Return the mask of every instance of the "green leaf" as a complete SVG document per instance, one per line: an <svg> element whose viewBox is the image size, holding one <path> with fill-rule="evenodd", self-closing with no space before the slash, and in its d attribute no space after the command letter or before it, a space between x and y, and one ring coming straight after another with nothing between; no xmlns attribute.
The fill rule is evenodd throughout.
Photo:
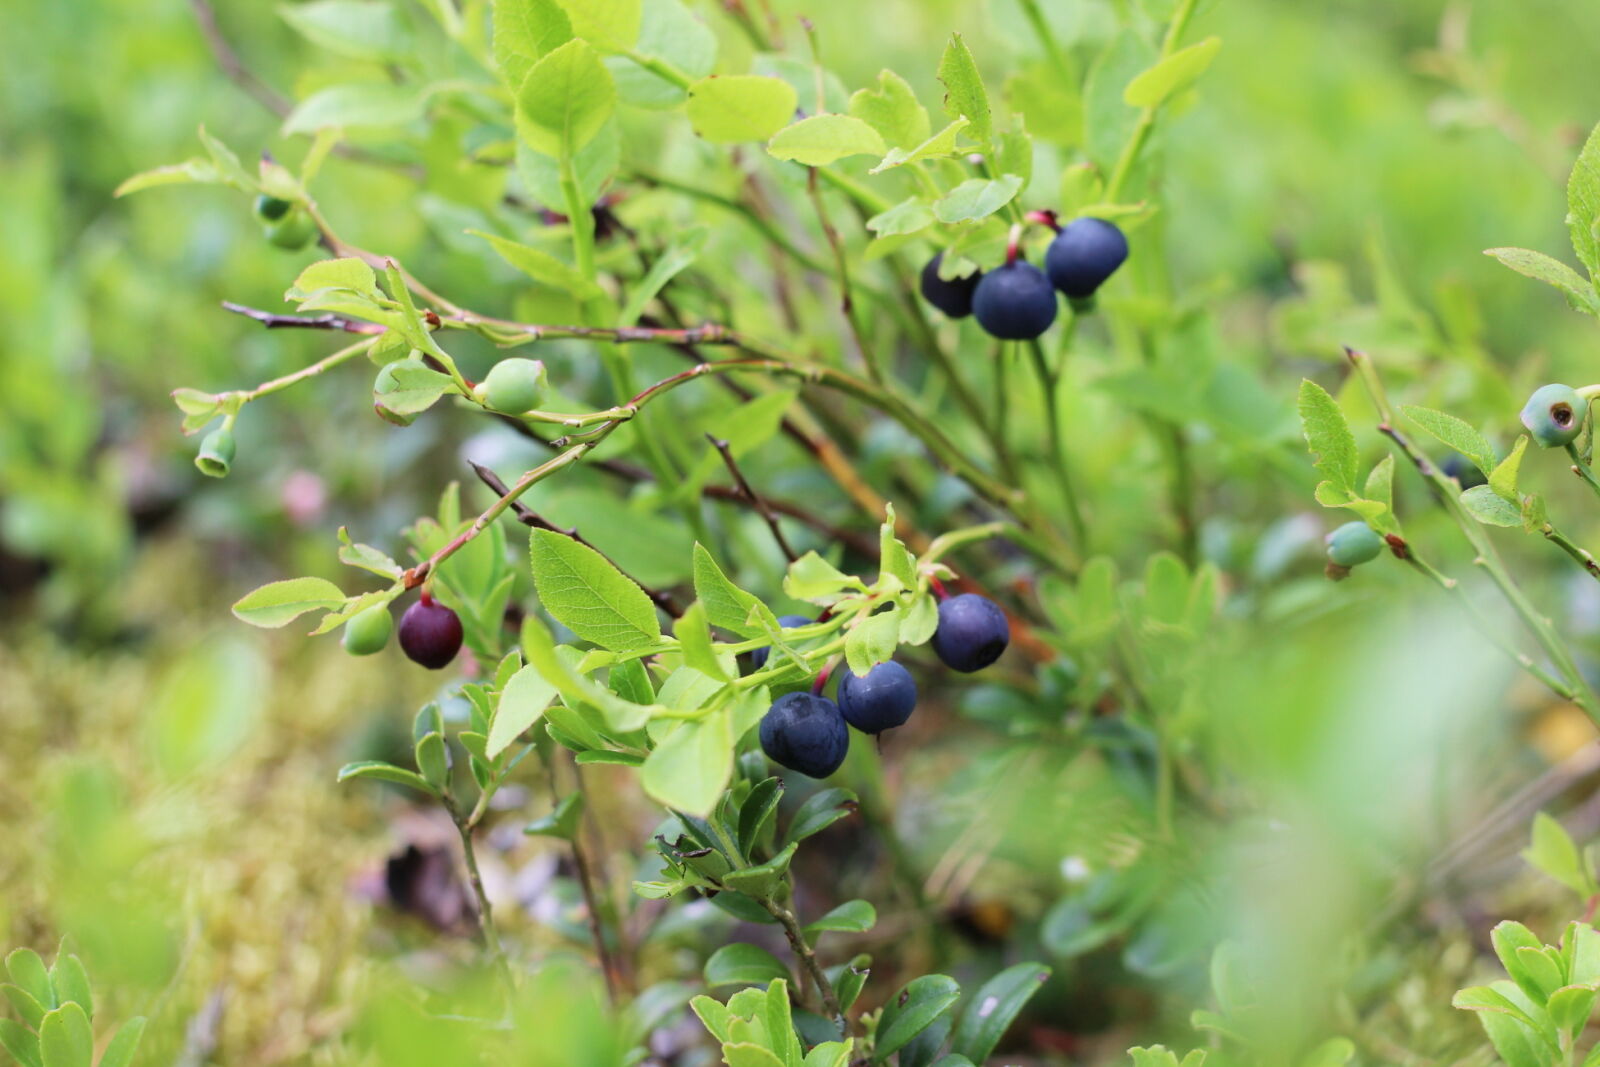
<svg viewBox="0 0 1600 1067"><path fill-rule="evenodd" d="M92 1067L94 1052L93 1034L88 1018L82 1007L75 1003L68 1003L47 1013L39 1029L40 1059L44 1067Z"/></svg>
<svg viewBox="0 0 1600 1067"><path fill-rule="evenodd" d="M972 178L959 184L933 205L934 214L942 222L953 224L981 219L998 212L1018 194L1024 181L1016 175L1004 175L997 179Z"/></svg>
<svg viewBox="0 0 1600 1067"><path fill-rule="evenodd" d="M607 63L613 75L620 99L636 107L664 110L680 107L687 99L686 84L711 74L716 64L718 45L717 35L698 12L693 11L681 0L646 0L638 38L631 54L608 56ZM650 59L659 60L670 68L671 74L651 69L646 64Z"/></svg>
<svg viewBox="0 0 1600 1067"><path fill-rule="evenodd" d="M1337 1037L1322 1042L1300 1060L1299 1067L1341 1067L1355 1056L1355 1047L1349 1039ZM1204 1059L1203 1053L1200 1062Z"/></svg>
<svg viewBox="0 0 1600 1067"><path fill-rule="evenodd" d="M665 736L645 760L640 775L641 785L650 797L665 806L699 816L707 816L715 807L732 774L734 739L731 735L729 717L725 711L716 711L701 719L685 720Z"/></svg>
<svg viewBox="0 0 1600 1067"><path fill-rule="evenodd" d="M952 35L938 66L937 76L946 89L944 108L949 117L966 117L970 123L971 134L978 142L987 143L992 139L992 122L989 100L974 58L958 32Z"/></svg>
<svg viewBox="0 0 1600 1067"><path fill-rule="evenodd" d="M791 843L776 856L761 864L732 871L723 877L724 884L729 888L758 900L769 900L778 894L783 885L783 880L797 848L797 843Z"/></svg>
<svg viewBox="0 0 1600 1067"><path fill-rule="evenodd" d="M556 646L548 629L538 617L529 614L524 620L521 636L525 659L551 682L569 703L591 705L605 714L607 730L617 733L627 733L642 727L659 708L636 705L623 699L574 668L573 664L582 658L580 653L565 646ZM552 724L570 734L569 726L576 726L559 704L546 708L546 716L553 720ZM594 741L586 747L604 748L590 729L584 736Z"/></svg>
<svg viewBox="0 0 1600 1067"><path fill-rule="evenodd" d="M1498 459L1493 448L1480 432L1464 421L1454 416L1428 408L1411 405L1402 406L1402 412L1420 428L1446 445L1470 459L1485 474L1493 471L1498 464Z"/></svg>
<svg viewBox="0 0 1600 1067"><path fill-rule="evenodd" d="M824 166L846 157L859 154L884 155L886 147L877 131L862 120L845 115L823 114L806 118L784 128L774 135L768 143L767 150L775 158L792 161L808 166Z"/></svg>
<svg viewBox="0 0 1600 1067"><path fill-rule="evenodd" d="M1332 397L1323 387L1308 379L1301 382L1298 404L1304 435L1317 467L1334 487L1353 494L1358 471L1359 460L1354 437L1342 412Z"/></svg>
<svg viewBox="0 0 1600 1067"><path fill-rule="evenodd" d="M1162 60L1133 79L1124 90L1123 99L1129 106L1140 108L1156 108L1178 92L1190 87L1207 71L1221 46L1221 38L1213 36L1176 52Z"/></svg>
<svg viewBox="0 0 1600 1067"><path fill-rule="evenodd" d="M919 232L934 222L934 215L930 203L918 196L913 196L888 209L868 219L866 225L869 230L881 236L898 236Z"/></svg>
<svg viewBox="0 0 1600 1067"><path fill-rule="evenodd" d="M281 4L278 9L280 15L291 27L318 47L338 55L354 59L386 62L409 57L415 45L409 29L388 0L314 0L309 3Z"/></svg>
<svg viewBox="0 0 1600 1067"><path fill-rule="evenodd" d="M903 589L914 590L918 584L917 570L915 559L903 543L896 535L896 521L893 506L889 504L885 522L880 525L880 584L886 576L897 580Z"/></svg>
<svg viewBox="0 0 1600 1067"><path fill-rule="evenodd" d="M1572 986L1559 989L1550 996L1546 1006L1552 1022L1571 1039L1577 1038L1587 1025L1598 995L1594 989L1577 986Z"/></svg>
<svg viewBox="0 0 1600 1067"><path fill-rule="evenodd" d="M854 1038L841 1041L833 1041L823 1042L815 1046L806 1054L802 1067L845 1067L849 1062L854 1043Z"/></svg>
<svg viewBox="0 0 1600 1067"><path fill-rule="evenodd" d="M1575 843L1561 823L1541 810L1533 820L1530 846L1521 853L1522 858L1531 866L1577 893L1587 895L1595 892L1594 879L1584 864Z"/></svg>
<svg viewBox="0 0 1600 1067"><path fill-rule="evenodd" d="M727 578L708 551L696 542L693 554L693 577L696 596L705 609L707 620L712 625L744 638L758 638L779 628L775 614L754 595L740 588Z"/></svg>
<svg viewBox="0 0 1600 1067"><path fill-rule="evenodd" d="M813 551L809 551L790 565L783 584L785 594L792 598L826 606L837 602L847 590L866 593L866 586L860 579L844 574Z"/></svg>
<svg viewBox="0 0 1600 1067"><path fill-rule="evenodd" d="M1600 299L1593 285L1564 263L1537 251L1512 247L1500 247L1486 250L1484 254L1492 257L1513 270L1528 277L1544 282L1562 291L1573 308L1594 315L1600 315Z"/></svg>
<svg viewBox="0 0 1600 1067"><path fill-rule="evenodd" d="M908 150L928 140L931 126L927 111L919 102L912 87L901 76L885 68L878 76L877 87L859 90L851 96L847 110L850 115L866 122L874 128L892 150L901 149Z"/></svg>
<svg viewBox="0 0 1600 1067"><path fill-rule="evenodd" d="M1509 502L1515 504L1519 503L1518 484L1521 463L1525 453L1529 439L1526 435L1518 437L1509 455L1488 473L1488 485L1498 495Z"/></svg>
<svg viewBox="0 0 1600 1067"><path fill-rule="evenodd" d="M570 19L573 33L604 50L624 50L632 47L639 38L642 22L642 0L560 0Z"/></svg>
<svg viewBox="0 0 1600 1067"><path fill-rule="evenodd" d="M332 609L342 606L346 598L339 588L325 579L314 577L303 577L270 583L247 594L232 606L233 614L242 621L263 628L276 628L284 626L306 612L322 609Z"/></svg>
<svg viewBox="0 0 1600 1067"><path fill-rule="evenodd" d="M752 985L765 986L774 979L788 980L789 973L786 967L767 951L755 945L744 943L732 943L720 947L707 961L704 968L704 976L709 986L716 988L733 985Z"/></svg>
<svg viewBox="0 0 1600 1067"><path fill-rule="evenodd" d="M1368 500L1383 505L1384 513L1374 517L1368 517L1368 522L1375 522L1380 533L1399 532L1398 524L1393 515L1393 478L1395 467L1394 455L1386 455L1369 473L1363 491L1363 496Z"/></svg>
<svg viewBox="0 0 1600 1067"><path fill-rule="evenodd" d="M570 841L576 838L583 809L583 794L573 793L561 799L552 812L525 826L524 834L536 836L550 836Z"/></svg>
<svg viewBox="0 0 1600 1067"><path fill-rule="evenodd" d="M805 927L805 933L812 934L825 931L860 933L868 931L875 925L877 918L876 910L871 903L865 900L855 899L839 905Z"/></svg>
<svg viewBox="0 0 1600 1067"><path fill-rule="evenodd" d="M528 665L517 671L506 685L500 697L488 735L486 751L489 758L495 758L538 721L557 695L557 689L534 668Z"/></svg>
<svg viewBox="0 0 1600 1067"><path fill-rule="evenodd" d="M942 130L910 149L890 148L883 161L868 172L875 174L907 164L954 155L958 150L958 136L969 124L969 119L959 118L950 123Z"/></svg>
<svg viewBox="0 0 1600 1067"><path fill-rule="evenodd" d="M874 666L891 658L899 642L900 611L898 605L892 605L890 609L860 619L846 635L845 651L848 668L859 677L864 675Z"/></svg>
<svg viewBox="0 0 1600 1067"><path fill-rule="evenodd" d="M339 290L352 292L375 300L380 296L375 271L364 261L355 256L317 261L304 268L284 296L285 301L303 301L326 290Z"/></svg>
<svg viewBox="0 0 1600 1067"><path fill-rule="evenodd" d="M531 530L530 553L534 580L539 598L548 612L579 637L613 651L626 652L652 647L660 642L661 632L656 609L646 593L594 549L551 530Z"/></svg>
<svg viewBox="0 0 1600 1067"><path fill-rule="evenodd" d="M1600 235L1597 231L1597 225L1600 221L1600 124L1590 134L1570 174L1568 186L1568 225L1573 245L1579 259L1587 268L1592 278L1600 274Z"/></svg>
<svg viewBox="0 0 1600 1067"><path fill-rule="evenodd" d="M1460 497L1461 504L1476 520L1483 524L1510 528L1521 526L1523 522L1522 514L1518 507L1501 497L1487 485L1479 485L1463 492Z"/></svg>
<svg viewBox="0 0 1600 1067"><path fill-rule="evenodd" d="M935 974L915 978L888 1001L879 1020L874 1047L874 1059L879 1062L898 1051L947 1011L962 996L959 984L948 976Z"/></svg>
<svg viewBox="0 0 1600 1067"><path fill-rule="evenodd" d="M797 94L789 84L777 78L757 75L713 75L693 83L689 88L686 115L696 134L708 142L724 144L767 140L785 126L794 115L798 102Z"/></svg>
<svg viewBox="0 0 1600 1067"><path fill-rule="evenodd" d="M168 185L197 183L208 184L222 182L222 178L214 164L207 160L195 158L181 163L162 166L134 174L119 184L113 192L113 197L120 197L144 190Z"/></svg>
<svg viewBox="0 0 1600 1067"><path fill-rule="evenodd" d="M737 835L740 851L749 856L760 841L764 830L774 817L783 794L784 784L781 778L769 777L756 784L740 808Z"/></svg>
<svg viewBox="0 0 1600 1067"><path fill-rule="evenodd" d="M828 969L830 980L834 985L842 1010L848 1011L859 996L870 973L871 957L864 954L856 956L845 965Z"/></svg>
<svg viewBox="0 0 1600 1067"><path fill-rule="evenodd" d="M417 88L384 82L362 82L333 86L320 90L297 105L284 120L281 131L285 135L314 132L327 127L394 127L407 125L423 117L425 98Z"/></svg>
<svg viewBox="0 0 1600 1067"><path fill-rule="evenodd" d="M766 1042L771 1048L779 1061L789 1067L802 1067L800 1040L796 1032L790 1003L787 979L774 979L768 988L760 1018L766 1029Z"/></svg>
<svg viewBox="0 0 1600 1067"><path fill-rule="evenodd" d="M786 838L787 842L796 843L821 831L841 819L853 813L857 800L853 792L840 788L830 788L818 792L807 799L796 812L790 824Z"/></svg>
<svg viewBox="0 0 1600 1067"><path fill-rule="evenodd" d="M530 69L517 94L517 109L524 137L535 151L560 159L571 159L599 134L614 110L616 94L612 77L592 47L582 39L571 40L543 57ZM574 30L582 34L576 12L568 5L568 14L573 16Z"/></svg>
<svg viewBox="0 0 1600 1067"><path fill-rule="evenodd" d="M572 25L565 12L555 0L495 0L493 7L493 53L506 85L514 91L519 90L537 61L573 38Z"/></svg>
<svg viewBox="0 0 1600 1067"><path fill-rule="evenodd" d="M94 1010L92 991L86 970L80 959L74 955L63 952L58 954L55 963L48 974L58 1003L75 1002L82 1007L85 1013L92 1019Z"/></svg>
<svg viewBox="0 0 1600 1067"><path fill-rule="evenodd" d="M142 1017L133 1017L123 1024L102 1054L98 1067L129 1067L138 1048L146 1025L146 1019Z"/></svg>
<svg viewBox="0 0 1600 1067"><path fill-rule="evenodd" d="M785 1067L784 1063L776 1054L764 1047L750 1042L723 1045L723 1057L728 1067Z"/></svg>
<svg viewBox="0 0 1600 1067"><path fill-rule="evenodd" d="M417 741L415 748L415 759L422 776L436 791L442 792L448 784L449 772L449 760L442 736L436 732L429 732Z"/></svg>
<svg viewBox="0 0 1600 1067"><path fill-rule="evenodd" d="M15 984L46 1010L58 1007L58 1002L46 966L38 953L28 948L19 948L10 952L5 961L7 972Z"/></svg>
<svg viewBox="0 0 1600 1067"><path fill-rule="evenodd" d="M373 399L376 406L401 417L414 416L430 408L447 393L454 391L457 387L449 375L437 371L430 367L419 357L412 356L386 364L374 379Z"/></svg>
<svg viewBox="0 0 1600 1067"><path fill-rule="evenodd" d="M696 226L686 231L676 239L656 258L643 278L631 287L627 302L618 318L618 325L629 328L636 324L647 306L673 278L693 264L706 244L710 232L705 226Z"/></svg>
<svg viewBox="0 0 1600 1067"><path fill-rule="evenodd" d="M985 983L970 1000L956 1027L951 1040L952 1050L978 1063L985 1061L1015 1017L1050 976L1051 969L1038 963L1025 962L1006 969Z"/></svg>
<svg viewBox="0 0 1600 1067"><path fill-rule="evenodd" d="M42 1067L38 1036L32 1031L13 1020L0 1018L0 1045L23 1067Z"/></svg>
<svg viewBox="0 0 1600 1067"><path fill-rule="evenodd" d="M465 232L473 235L483 237L506 262L539 283L571 294L578 299L588 299L599 294L599 287L580 273L576 268L545 251L482 231L473 229Z"/></svg>
<svg viewBox="0 0 1600 1067"><path fill-rule="evenodd" d="M48 1008L26 990L16 984L6 983L0 986L0 990L28 1027L36 1030Z"/></svg>
<svg viewBox="0 0 1600 1067"><path fill-rule="evenodd" d="M431 795L435 793L433 787L421 776L413 772L385 762L372 760L349 763L343 766L338 773L337 781L342 782L353 779L365 779L382 781L403 785Z"/></svg>
<svg viewBox="0 0 1600 1067"><path fill-rule="evenodd" d="M710 677L723 681L729 680L729 675L713 648L704 608L698 600L687 607L674 625L674 634L678 639L685 664Z"/></svg>

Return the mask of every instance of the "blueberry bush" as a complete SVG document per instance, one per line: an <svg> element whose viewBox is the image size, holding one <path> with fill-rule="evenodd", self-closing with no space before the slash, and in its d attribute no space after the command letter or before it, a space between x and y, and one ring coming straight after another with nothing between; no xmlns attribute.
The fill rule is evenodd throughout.
<svg viewBox="0 0 1600 1067"><path fill-rule="evenodd" d="M1486 33L1459 7L1350 5L1409 50L1404 74L1372 60L1331 14L1255 0L790 5L786 0L300 0L271 10L193 0L172 19L87 0L109 20L85 32L106 65L81 84L31 52L18 62L25 144L82 137L81 163L38 152L0 170L0 226L17 250L0 305L40 322L0 369L0 590L21 603L0 656L14 741L0 800L18 839L0 907L11 941L0 1044L23 1067L229 1063L922 1067L1095 1063L1163 1067L1600 1063L1590 1030L1600 986L1594 725L1600 725L1600 566L1592 555L1593 423L1575 316L1474 253L1555 233L1557 191L1577 264L1519 247L1488 254L1600 318L1600 143L1592 88L1543 85L1587 53L1494 3ZM28 12L40 41L70 42L87 20Z"/></svg>

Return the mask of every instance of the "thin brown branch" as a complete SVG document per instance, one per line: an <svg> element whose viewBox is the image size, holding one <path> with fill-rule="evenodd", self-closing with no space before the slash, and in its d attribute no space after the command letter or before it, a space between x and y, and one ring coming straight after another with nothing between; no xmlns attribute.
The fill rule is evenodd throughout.
<svg viewBox="0 0 1600 1067"><path fill-rule="evenodd" d="M623 570L602 551L582 536L576 528L566 528L555 524L519 501L513 501L511 507L515 516L520 523L531 528L546 530L566 537L598 553L620 571ZM652 588L632 578L659 609L675 619L681 617L682 609L670 594ZM510 492L509 487L488 467L469 460L469 464L482 482L497 495L504 497Z"/></svg>
<svg viewBox="0 0 1600 1067"><path fill-rule="evenodd" d="M780 549L791 563L799 558L782 531L776 515L766 502L753 488L740 469L727 441L716 437L709 432L704 435L718 451L740 491L765 521Z"/></svg>
<svg viewBox="0 0 1600 1067"><path fill-rule="evenodd" d="M227 78L267 109L280 118L287 116L293 108L293 102L269 86L248 69L220 30L214 10L208 0L190 0L196 21L217 65Z"/></svg>
<svg viewBox="0 0 1600 1067"><path fill-rule="evenodd" d="M223 300L222 305L224 309L259 322L269 329L295 328L339 331L367 335L383 334L387 329L380 324L351 318L331 313L316 315L299 315L274 313Z"/></svg>

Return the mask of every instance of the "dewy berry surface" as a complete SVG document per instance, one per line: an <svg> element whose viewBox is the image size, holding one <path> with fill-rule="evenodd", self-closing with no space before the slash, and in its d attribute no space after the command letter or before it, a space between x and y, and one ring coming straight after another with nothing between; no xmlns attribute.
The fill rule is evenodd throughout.
<svg viewBox="0 0 1600 1067"><path fill-rule="evenodd" d="M897 662L891 660L872 666L865 676L858 676L846 668L842 674L837 688L838 705L847 723L865 733L874 734L903 725L914 711L918 695L916 684L908 670Z"/></svg>
<svg viewBox="0 0 1600 1067"><path fill-rule="evenodd" d="M938 610L939 622L931 641L935 653L944 664L954 670L965 673L975 672L994 663L1005 650L1010 641L1010 628L1004 613L993 601L976 594L967 593L951 597L941 602Z"/></svg>
<svg viewBox="0 0 1600 1067"><path fill-rule="evenodd" d="M827 698L806 692L794 692L781 697L773 703L761 722L759 730L760 743L767 756L780 765L813 778L826 778L842 765L848 751L849 730L838 706Z"/></svg>

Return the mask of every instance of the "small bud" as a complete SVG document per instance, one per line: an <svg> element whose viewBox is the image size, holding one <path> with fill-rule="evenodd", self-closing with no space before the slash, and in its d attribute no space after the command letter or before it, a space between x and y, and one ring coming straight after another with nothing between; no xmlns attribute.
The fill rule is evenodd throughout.
<svg viewBox="0 0 1600 1067"><path fill-rule="evenodd" d="M229 426L225 425L213 431L203 439L195 461L197 468L205 475L218 478L226 477L230 470L236 451L234 436Z"/></svg>

